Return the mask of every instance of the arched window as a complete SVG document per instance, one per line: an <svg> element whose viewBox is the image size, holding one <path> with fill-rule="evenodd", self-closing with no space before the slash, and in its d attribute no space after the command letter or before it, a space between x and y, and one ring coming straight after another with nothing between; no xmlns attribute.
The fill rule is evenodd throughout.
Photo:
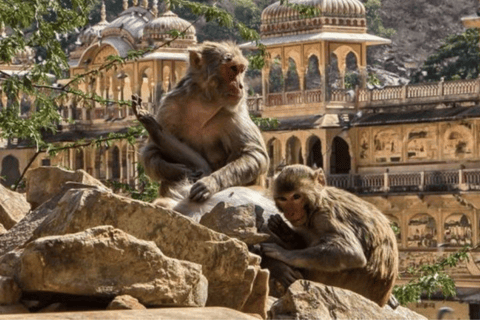
<svg viewBox="0 0 480 320"><path fill-rule="evenodd" d="M282 92L284 87L284 83L283 74L281 66L281 60L280 56L277 56L272 62L269 75L269 93L273 93Z"/></svg>
<svg viewBox="0 0 480 320"><path fill-rule="evenodd" d="M360 85L360 75L358 67L358 63L355 55L353 52L349 52L346 58L346 70L344 82L345 84L345 89L353 89L358 85Z"/></svg>
<svg viewBox="0 0 480 320"><path fill-rule="evenodd" d="M323 168L323 159L321 145L321 141L318 137L314 136L313 136L309 138L308 143L308 152L307 165L311 167L318 168Z"/></svg>
<svg viewBox="0 0 480 320"><path fill-rule="evenodd" d="M321 87L321 75L319 69L319 63L318 59L315 55L311 55L308 61L307 71L305 77L305 89L307 90L311 90L316 89Z"/></svg>
<svg viewBox="0 0 480 320"><path fill-rule="evenodd" d="M268 176L271 176L275 174L277 168L280 164L282 160L281 148L281 144L279 140L275 138L272 138L267 144L267 148L270 160L270 167L268 172Z"/></svg>
<svg viewBox="0 0 480 320"><path fill-rule="evenodd" d="M295 91L299 91L300 89L299 74L298 76L297 67L295 62L292 58L288 58L288 68L286 76L285 85L285 91L288 92Z"/></svg>
<svg viewBox="0 0 480 320"><path fill-rule="evenodd" d="M17 158L11 155L7 155L2 161L2 166L0 175L3 176L1 180L3 185L7 187L10 187L16 183L20 177L19 162Z"/></svg>
<svg viewBox="0 0 480 320"><path fill-rule="evenodd" d="M293 136L287 140L287 158L286 160L288 165L293 164L303 164L303 160L302 151L300 140L296 137Z"/></svg>
<svg viewBox="0 0 480 320"><path fill-rule="evenodd" d="M330 173L333 174L349 174L351 167L351 159L349 151L349 147L346 141L339 137L335 137L332 143L331 155L330 162L331 166Z"/></svg>

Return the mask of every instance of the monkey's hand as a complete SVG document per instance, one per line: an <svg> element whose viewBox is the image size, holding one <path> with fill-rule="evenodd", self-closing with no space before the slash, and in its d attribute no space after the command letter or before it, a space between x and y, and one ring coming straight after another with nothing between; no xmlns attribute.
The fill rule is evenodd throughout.
<svg viewBox="0 0 480 320"><path fill-rule="evenodd" d="M284 249L278 245L274 243L262 243L261 245L262 249L262 253L266 256L277 260L282 261L288 264L289 259L288 258L288 251Z"/></svg>
<svg viewBox="0 0 480 320"><path fill-rule="evenodd" d="M268 226L269 230L282 240L285 244L289 244L287 249L302 249L306 247L305 242L302 237L293 230L287 224L278 213L269 218L268 222Z"/></svg>
<svg viewBox="0 0 480 320"><path fill-rule="evenodd" d="M215 179L211 176L207 176L202 178L195 183L192 187L190 191L189 199L198 202L202 202L206 200L219 190L218 184Z"/></svg>

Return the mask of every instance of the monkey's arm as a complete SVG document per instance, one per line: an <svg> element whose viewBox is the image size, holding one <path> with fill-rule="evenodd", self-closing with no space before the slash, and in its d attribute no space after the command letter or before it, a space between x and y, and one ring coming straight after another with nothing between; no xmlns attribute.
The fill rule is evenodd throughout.
<svg viewBox="0 0 480 320"><path fill-rule="evenodd" d="M322 241L318 245L299 250L286 250L275 244L266 243L262 245L263 253L267 256L284 262L294 267L309 269L315 269L327 272L337 272L342 270L365 267L367 261L360 243L354 235L329 234L322 237Z"/></svg>
<svg viewBox="0 0 480 320"><path fill-rule="evenodd" d="M266 172L269 163L268 156L260 131L251 120L239 119L246 122L244 127L238 129L243 131L239 133L240 138L233 147L240 154L235 160L228 162L225 166L214 172L210 175L203 178L193 185L190 192L190 198L194 201L203 201L207 199L215 193L229 187L246 185L258 178L258 176Z"/></svg>
<svg viewBox="0 0 480 320"><path fill-rule="evenodd" d="M302 236L289 227L279 214L275 214L269 218L268 222L268 226L269 230L282 240L282 241L288 246L284 248L290 250L299 249L303 249L307 247L307 246Z"/></svg>

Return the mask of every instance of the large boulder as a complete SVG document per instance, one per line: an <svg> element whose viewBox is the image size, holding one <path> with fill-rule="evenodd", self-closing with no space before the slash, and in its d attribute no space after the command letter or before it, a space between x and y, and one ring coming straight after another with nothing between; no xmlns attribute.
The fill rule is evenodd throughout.
<svg viewBox="0 0 480 320"><path fill-rule="evenodd" d="M259 320L258 317L227 308L221 308L215 307L213 308L161 308L141 310L123 310L101 311L79 312L69 312L40 314L36 313L34 314L12 315L2 316L2 320L63 320L67 319L72 320L136 320L140 319L145 320L165 320L169 319L184 320L189 320L193 319L200 320L225 319L246 320Z"/></svg>
<svg viewBox="0 0 480 320"><path fill-rule="evenodd" d="M1 257L10 251L24 244L29 239L32 237L34 231L56 207L58 202L68 190L78 188L94 188L103 191L107 191L105 187L101 186L89 185L73 182L66 182L56 195L27 215L12 228L3 234L0 230L0 256ZM0 257L0 271L0 275L7 275L9 274L2 273L1 260L6 260Z"/></svg>
<svg viewBox="0 0 480 320"><path fill-rule="evenodd" d="M30 208L30 204L26 200L24 195L10 190L6 188L0 184L0 223L7 230L11 228L19 221L29 212Z"/></svg>
<svg viewBox="0 0 480 320"><path fill-rule="evenodd" d="M22 293L16 282L15 282L13 278L0 276L0 305L12 305L18 303L21 297Z"/></svg>
<svg viewBox="0 0 480 320"><path fill-rule="evenodd" d="M131 310L142 309L146 309L146 307L140 303L137 299L129 295L122 295L114 298L109 304L107 308L107 310Z"/></svg>
<svg viewBox="0 0 480 320"><path fill-rule="evenodd" d="M393 311L388 305L382 308L375 303L362 296L351 291L325 285L305 280L298 280L288 288L286 294L275 302L270 310L270 317L273 319L320 319L325 320L332 319L376 319L395 320L399 319L408 320L426 320L427 318L403 307L399 307Z"/></svg>
<svg viewBox="0 0 480 320"><path fill-rule="evenodd" d="M203 215L199 223L211 229L225 234L229 236L240 240L244 242L248 245L254 245L265 241L271 238L269 234L258 232L263 225L264 221L262 215L264 210L260 207L253 204L234 206L228 203L220 202L209 212Z"/></svg>
<svg viewBox="0 0 480 320"><path fill-rule="evenodd" d="M20 288L25 292L41 292L58 293L85 296L112 297L126 294L136 298L144 305L157 306L206 306L208 282L201 272L202 267L197 264L166 257L153 242L142 241L112 226L101 226L78 233L40 238L26 245L21 256L21 271L18 278Z"/></svg>
<svg viewBox="0 0 480 320"><path fill-rule="evenodd" d="M26 199L31 204L32 210L36 208L60 192L64 184L68 182L75 182L88 185L92 185L107 189L101 182L93 177L83 170L72 171L63 169L59 167L54 167L47 166L43 167L40 167L27 171L26 176Z"/></svg>
<svg viewBox="0 0 480 320"><path fill-rule="evenodd" d="M78 232L94 227L104 225L111 225L124 231L138 238L155 242L164 254L173 258L194 262L202 265L204 274L209 282L207 306L225 306L241 311L254 288L263 287L255 282L264 281L264 276L257 277L260 269L260 258L249 253L245 243L209 229L176 212L158 206L93 189L73 189L66 192L55 208L35 231L32 239L53 235L61 235Z"/></svg>

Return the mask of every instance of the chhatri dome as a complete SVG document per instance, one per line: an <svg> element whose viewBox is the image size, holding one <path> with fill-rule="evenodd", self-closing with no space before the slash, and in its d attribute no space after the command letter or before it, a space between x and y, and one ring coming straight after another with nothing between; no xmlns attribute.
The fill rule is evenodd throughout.
<svg viewBox="0 0 480 320"><path fill-rule="evenodd" d="M154 19L147 23L144 29L143 34L144 39L148 41L150 39L154 41L166 41L171 40L174 38L171 33L172 30L176 30L180 32L184 32L184 36L177 39L173 45L177 46L188 46L196 43L196 31L189 21L179 18L176 14L169 10L168 10L159 17Z"/></svg>
<svg viewBox="0 0 480 320"><path fill-rule="evenodd" d="M101 13L101 21L95 25L93 26L88 27L86 30L81 33L78 39L79 43L83 45L88 45L94 42L99 36L100 38L101 33L109 24L109 23L106 19L106 7L104 2L102 2Z"/></svg>
<svg viewBox="0 0 480 320"><path fill-rule="evenodd" d="M350 32L356 30L361 33L366 31L366 13L364 5L358 0L293 0L289 3L315 7L321 12L318 16L306 18L292 7L281 5L279 1L269 6L262 12L261 21L261 32L264 37L293 34L318 32L327 27L333 27L339 31L343 28L348 28Z"/></svg>

